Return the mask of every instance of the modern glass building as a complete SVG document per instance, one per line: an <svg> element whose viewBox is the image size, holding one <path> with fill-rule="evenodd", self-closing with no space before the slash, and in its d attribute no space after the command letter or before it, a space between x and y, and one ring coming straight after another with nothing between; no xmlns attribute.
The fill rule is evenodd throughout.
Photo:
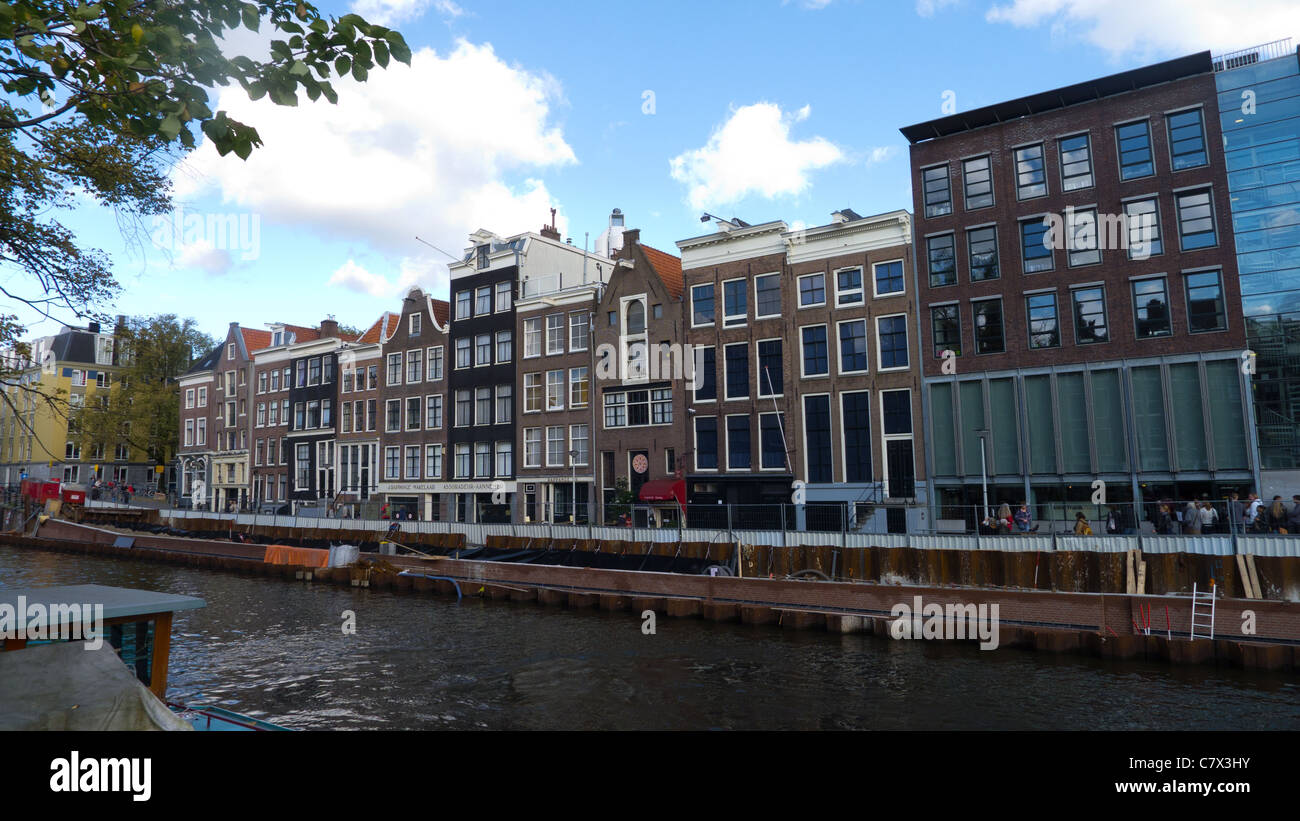
<svg viewBox="0 0 1300 821"><path fill-rule="evenodd" d="M1257 425L1262 489L1265 495L1300 493L1300 55L1287 39L1214 58L1219 109L1238 262L1241 296L1250 349L1256 354L1252 384Z"/></svg>

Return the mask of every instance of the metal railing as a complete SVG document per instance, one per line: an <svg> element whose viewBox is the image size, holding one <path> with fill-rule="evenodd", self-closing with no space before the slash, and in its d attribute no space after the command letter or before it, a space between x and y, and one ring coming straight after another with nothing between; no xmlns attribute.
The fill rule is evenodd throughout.
<svg viewBox="0 0 1300 821"><path fill-rule="evenodd" d="M1213 70L1217 72L1231 70L1236 68L1286 56L1295 53L1291 47L1291 38L1286 38L1222 54L1212 56Z"/></svg>

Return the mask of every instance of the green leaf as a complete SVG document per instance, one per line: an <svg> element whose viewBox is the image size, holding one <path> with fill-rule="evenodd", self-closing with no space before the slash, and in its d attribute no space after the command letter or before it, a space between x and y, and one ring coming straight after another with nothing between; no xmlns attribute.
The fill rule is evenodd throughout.
<svg viewBox="0 0 1300 821"><path fill-rule="evenodd" d="M400 33L395 31L391 31L384 35L384 37L388 44L389 51L394 59L403 64L409 65L411 58L411 52L409 47Z"/></svg>
<svg viewBox="0 0 1300 821"><path fill-rule="evenodd" d="M378 39L373 46L374 59L381 67L386 68L389 62L389 51L384 41Z"/></svg>
<svg viewBox="0 0 1300 821"><path fill-rule="evenodd" d="M310 23L309 28L313 31L322 34L328 33L329 27L325 20L318 18Z"/></svg>
<svg viewBox="0 0 1300 821"><path fill-rule="evenodd" d="M253 147L251 140L244 138L237 141L234 146L234 151L241 159L246 160L250 156Z"/></svg>
<svg viewBox="0 0 1300 821"><path fill-rule="evenodd" d="M159 127L159 132L169 141L176 138L182 127L181 121L175 112L170 112L163 120Z"/></svg>
<svg viewBox="0 0 1300 821"><path fill-rule="evenodd" d="M364 82L367 78L368 74L367 70L361 63L354 63L352 70L352 77L359 82Z"/></svg>
<svg viewBox="0 0 1300 821"><path fill-rule="evenodd" d="M309 68L306 63L300 60L295 60L288 73L292 76L309 76L310 72Z"/></svg>
<svg viewBox="0 0 1300 821"><path fill-rule="evenodd" d="M338 98L337 94L328 82L323 81L319 84L321 92L331 104L337 104Z"/></svg>
<svg viewBox="0 0 1300 821"><path fill-rule="evenodd" d="M351 71L351 58L346 55L341 55L335 60L334 64L335 70L340 77L345 76Z"/></svg>
<svg viewBox="0 0 1300 821"><path fill-rule="evenodd" d="M260 14L257 6L252 4L243 4L242 9L242 20L245 27L255 32L258 30L260 23Z"/></svg>

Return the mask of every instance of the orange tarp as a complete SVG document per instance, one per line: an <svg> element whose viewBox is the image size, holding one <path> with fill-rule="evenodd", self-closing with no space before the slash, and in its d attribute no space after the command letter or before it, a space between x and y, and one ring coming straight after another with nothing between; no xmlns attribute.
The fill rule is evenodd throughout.
<svg viewBox="0 0 1300 821"><path fill-rule="evenodd" d="M310 567L326 567L328 563L329 551L324 549L303 548L284 545L269 545L266 550L264 558L264 563Z"/></svg>

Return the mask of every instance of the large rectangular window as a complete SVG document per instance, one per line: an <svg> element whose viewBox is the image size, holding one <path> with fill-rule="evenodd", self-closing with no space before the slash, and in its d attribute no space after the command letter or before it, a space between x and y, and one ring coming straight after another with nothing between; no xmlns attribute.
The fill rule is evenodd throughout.
<svg viewBox="0 0 1300 821"><path fill-rule="evenodd" d="M1134 368L1131 371L1134 418L1138 439L1137 447L1139 470L1170 470L1165 418L1164 394L1159 366Z"/></svg>
<svg viewBox="0 0 1300 821"><path fill-rule="evenodd" d="M691 294L693 325L696 326L713 324L715 318L714 299L714 285L710 283L691 287Z"/></svg>
<svg viewBox="0 0 1300 821"><path fill-rule="evenodd" d="M588 349L589 343L590 315L588 311L581 311L569 312L569 351L584 351Z"/></svg>
<svg viewBox="0 0 1300 821"><path fill-rule="evenodd" d="M844 450L844 481L849 482L872 482L870 418L870 400L868 391L841 394L841 420L843 428Z"/></svg>
<svg viewBox="0 0 1300 821"><path fill-rule="evenodd" d="M760 439L761 457L760 468L765 469L782 469L787 467L786 458L786 450L783 436L784 414L774 413L762 413L760 417Z"/></svg>
<svg viewBox="0 0 1300 821"><path fill-rule="evenodd" d="M1217 237L1210 188L1193 191L1181 192L1175 196L1181 249L1185 251L1211 247L1217 245Z"/></svg>
<svg viewBox="0 0 1300 821"><path fill-rule="evenodd" d="M1194 333L1223 330L1227 327L1225 306L1220 271L1209 271L1185 275L1189 332Z"/></svg>
<svg viewBox="0 0 1300 821"><path fill-rule="evenodd" d="M1170 336L1172 331L1166 280L1163 276L1150 279L1136 280L1132 283L1133 303L1135 314L1135 334L1138 339L1146 339Z"/></svg>
<svg viewBox="0 0 1300 821"><path fill-rule="evenodd" d="M992 206L994 202L990 161L990 157L986 156L963 160L963 184L966 210L972 210Z"/></svg>
<svg viewBox="0 0 1300 821"><path fill-rule="evenodd" d="M1163 253L1160 228L1158 203L1155 197L1129 201L1123 204L1127 231L1128 253L1130 259L1144 259Z"/></svg>
<svg viewBox="0 0 1300 821"><path fill-rule="evenodd" d="M1071 267L1101 263L1101 252L1098 231L1097 215L1095 207L1085 209L1077 209L1067 214L1066 226L1068 249L1068 263Z"/></svg>
<svg viewBox="0 0 1300 821"><path fill-rule="evenodd" d="M899 315L877 318L879 365L880 369L903 368L909 365L906 316Z"/></svg>
<svg viewBox="0 0 1300 821"><path fill-rule="evenodd" d="M695 401L702 401L715 400L717 396L716 389L716 352L714 347L696 347L697 356L696 365L697 370L696 387L694 394Z"/></svg>
<svg viewBox="0 0 1300 821"><path fill-rule="evenodd" d="M770 340L762 340L757 343L758 361L758 396L763 397L779 396L783 394L783 358L782 353L783 343L780 338Z"/></svg>
<svg viewBox="0 0 1300 821"><path fill-rule="evenodd" d="M1094 370L1089 375L1093 406L1093 439L1097 456L1097 470L1104 472L1119 472L1128 470L1125 444L1127 439L1124 421L1124 405L1118 370Z"/></svg>
<svg viewBox="0 0 1300 821"><path fill-rule="evenodd" d="M866 320L854 320L838 323L839 337L840 373L866 372L868 368L866 330Z"/></svg>
<svg viewBox="0 0 1300 821"><path fill-rule="evenodd" d="M696 417L695 422L695 461L697 470L716 470L718 466L717 418L713 417Z"/></svg>
<svg viewBox="0 0 1300 821"><path fill-rule="evenodd" d="M1003 319L1002 302L1000 298L975 301L973 307L976 348L976 354L999 353L1004 352L1005 348L1003 329Z"/></svg>
<svg viewBox="0 0 1300 821"><path fill-rule="evenodd" d="M541 318L528 318L523 321L524 335L524 358L540 357L542 350L542 337Z"/></svg>
<svg viewBox="0 0 1300 821"><path fill-rule="evenodd" d="M1119 157L1121 180L1128 180L1154 175L1154 168L1151 147L1149 124L1147 120L1117 126L1115 130Z"/></svg>
<svg viewBox="0 0 1300 821"><path fill-rule="evenodd" d="M825 292L825 275L818 273L798 277L799 289L799 307L803 308L824 305L826 301Z"/></svg>
<svg viewBox="0 0 1300 821"><path fill-rule="evenodd" d="M725 346L726 398L733 399L748 398L749 394L748 343L737 343Z"/></svg>
<svg viewBox="0 0 1300 821"><path fill-rule="evenodd" d="M999 278L998 252L995 226L967 230L968 254L971 281L979 281Z"/></svg>
<svg viewBox="0 0 1300 821"><path fill-rule="evenodd" d="M1059 347L1060 337L1056 298L1055 293L1042 293L1026 296L1026 307L1029 324L1029 347L1033 349Z"/></svg>
<svg viewBox="0 0 1300 821"><path fill-rule="evenodd" d="M954 235L952 233L926 238L929 281L932 288L956 283L956 275L954 241Z"/></svg>
<svg viewBox="0 0 1300 821"><path fill-rule="evenodd" d="M1045 196L1047 192L1047 183L1045 170L1043 144L1022 147L1015 150L1014 155L1017 179L1017 199L1022 200Z"/></svg>
<svg viewBox="0 0 1300 821"><path fill-rule="evenodd" d="M781 314L780 274L774 273L755 277L755 294L756 300L755 314L756 318L776 317Z"/></svg>
<svg viewBox="0 0 1300 821"><path fill-rule="evenodd" d="M1174 171L1206 165L1208 162L1201 108L1166 115L1170 143L1171 165Z"/></svg>
<svg viewBox="0 0 1300 821"><path fill-rule="evenodd" d="M1057 472L1054 419L1056 415L1050 375L1024 377L1024 384L1028 430L1029 466L1031 473L1042 474L1052 474Z"/></svg>
<svg viewBox="0 0 1300 821"><path fill-rule="evenodd" d="M1089 135L1082 134L1058 140L1058 148L1060 159L1063 192L1093 187L1093 179Z"/></svg>
<svg viewBox="0 0 1300 821"><path fill-rule="evenodd" d="M922 171L922 181L924 193L925 216L929 218L946 215L952 213L952 203L950 177L948 164L927 168Z"/></svg>
<svg viewBox="0 0 1300 821"><path fill-rule="evenodd" d="M833 481L833 454L831 430L830 397L826 395L806 395L804 399L804 421L807 468L807 481L815 483L828 483Z"/></svg>
<svg viewBox="0 0 1300 821"><path fill-rule="evenodd" d="M1088 344L1108 341L1108 325L1103 286L1072 289L1072 296L1076 344Z"/></svg>
<svg viewBox="0 0 1300 821"><path fill-rule="evenodd" d="M903 264L900 260L873 264L875 291L875 296L879 297L891 294L899 294L904 292L905 288L903 269Z"/></svg>
<svg viewBox="0 0 1300 821"><path fill-rule="evenodd" d="M933 346L934 356L942 359L944 351L950 350L956 355L960 355L961 348L960 317L960 306L954 303L949 305L933 306L930 310L932 326Z"/></svg>
<svg viewBox="0 0 1300 821"><path fill-rule="evenodd" d="M882 391L882 419L885 448L887 495L891 498L911 498L915 496L915 464L912 441L912 419L911 392L907 390Z"/></svg>
<svg viewBox="0 0 1300 821"><path fill-rule="evenodd" d="M805 327L801 329L802 361L803 368L802 372L804 376L823 376L829 374L829 367L827 351L827 336L826 325Z"/></svg>
<svg viewBox="0 0 1300 821"><path fill-rule="evenodd" d="M724 299L724 326L734 326L746 324L747 316L747 287L745 279L734 279L723 283Z"/></svg>
<svg viewBox="0 0 1300 821"><path fill-rule="evenodd" d="M538 412L542 410L543 391L542 382L542 374L538 373L524 374L524 413Z"/></svg>
<svg viewBox="0 0 1300 821"><path fill-rule="evenodd" d="M729 470L749 470L752 465L751 440L751 424L749 415L733 415L726 417L727 427L727 466Z"/></svg>
<svg viewBox="0 0 1300 821"><path fill-rule="evenodd" d="M1052 248L1046 242L1048 227L1046 220L1034 218L1020 222L1022 253L1022 263L1025 274L1052 270L1054 265Z"/></svg>
<svg viewBox="0 0 1300 821"><path fill-rule="evenodd" d="M864 290L861 268L852 268L836 272L836 307L842 307L851 305L862 304L864 300Z"/></svg>

